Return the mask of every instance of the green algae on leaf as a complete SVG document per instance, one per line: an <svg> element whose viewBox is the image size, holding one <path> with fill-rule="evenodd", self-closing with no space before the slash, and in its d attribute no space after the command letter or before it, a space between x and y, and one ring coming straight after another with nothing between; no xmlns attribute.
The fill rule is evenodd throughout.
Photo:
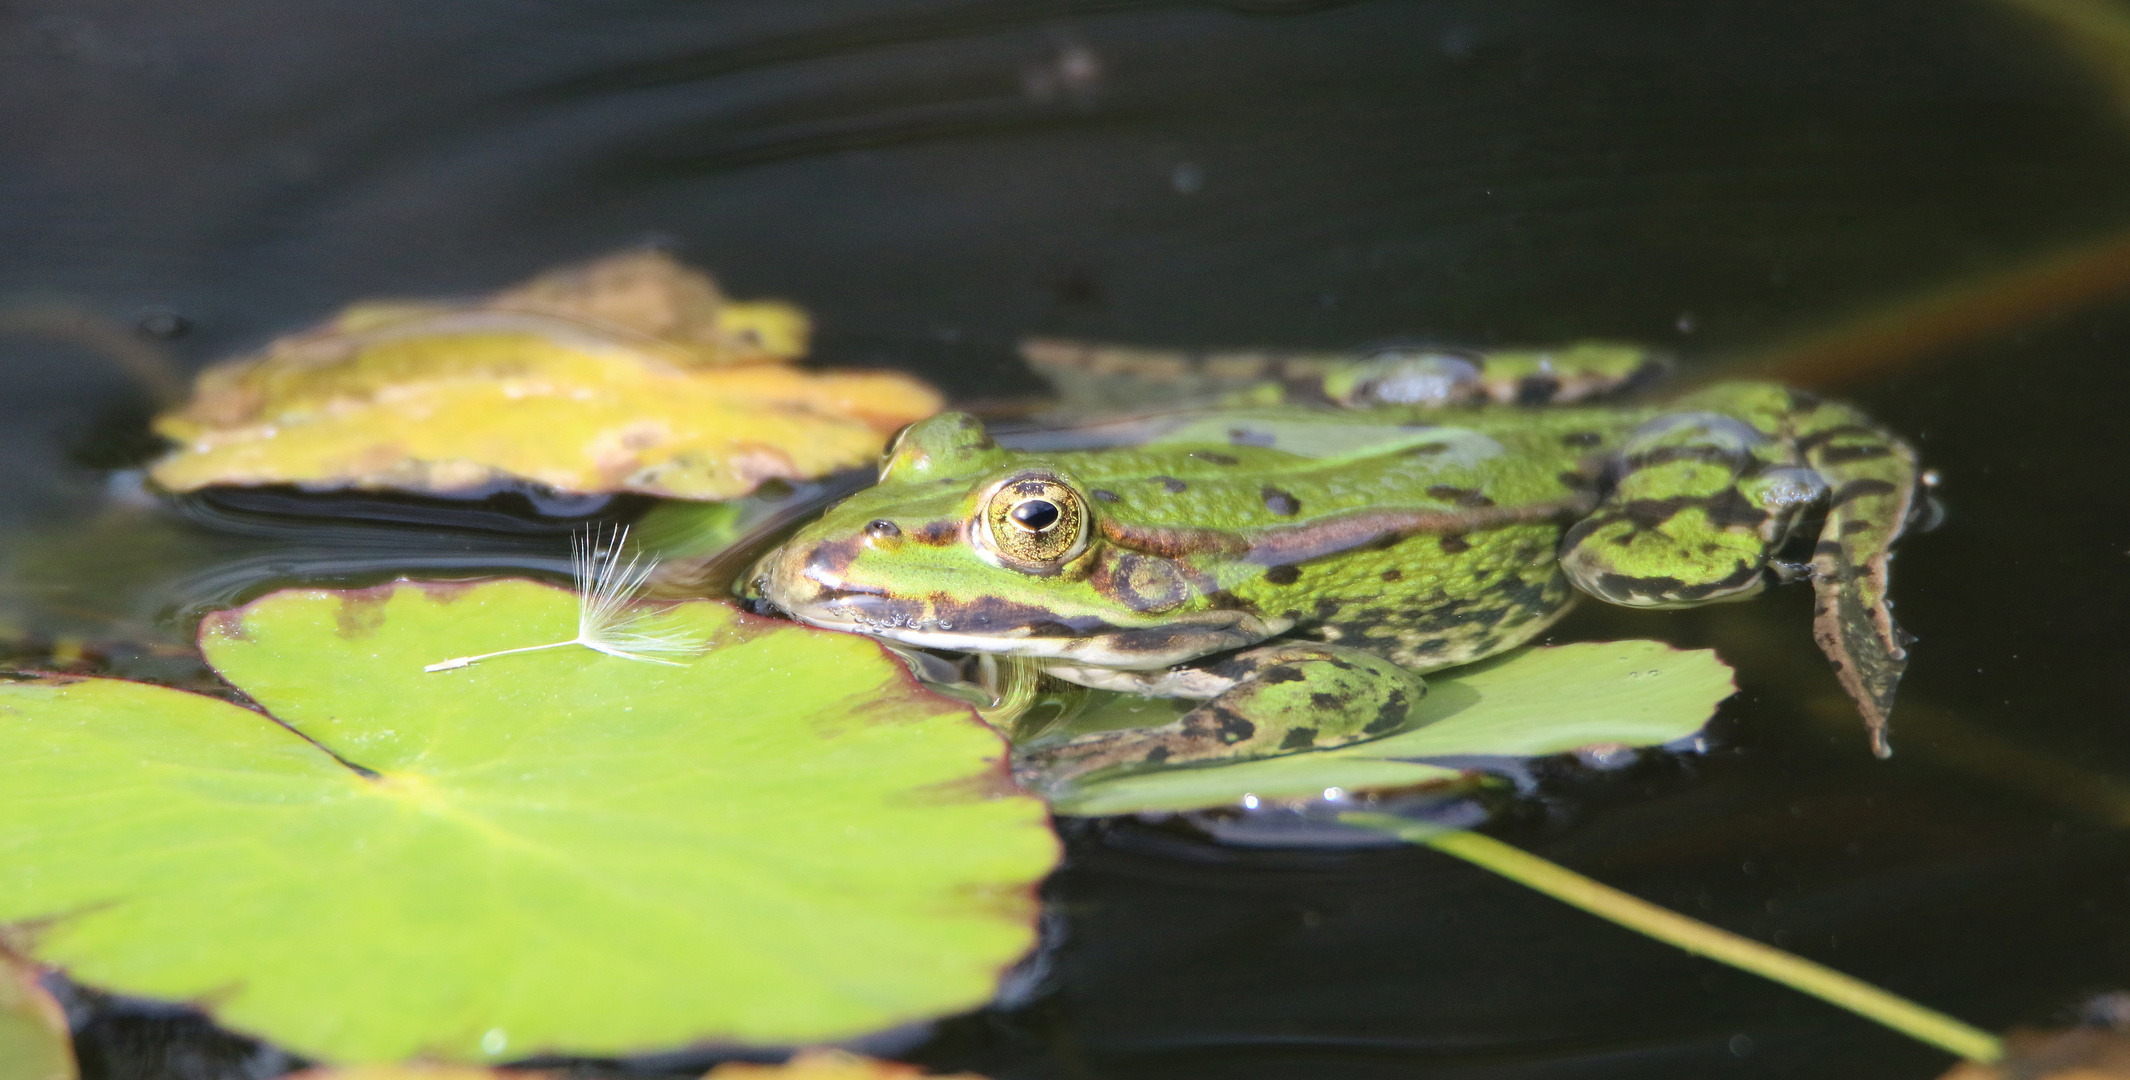
<svg viewBox="0 0 2130 1080"><path fill-rule="evenodd" d="M567 637L578 620L574 594L528 581L468 585L395 584L361 591L287 590L206 620L200 640L209 662L268 715L213 698L111 679L41 678L0 685L0 916L30 955L100 988L203 1005L221 1021L327 1061L504 1060L546 1051L618 1054L705 1040L788 1042L839 1038L980 1004L1034 939L1032 888L1057 857L1043 805L1007 785L1001 741L963 707L923 692L872 641L749 617L718 601L675 604L667 617L710 647L685 665L643 664L580 649L511 655L439 674L422 671L437 658Z"/></svg>
<svg viewBox="0 0 2130 1080"><path fill-rule="evenodd" d="M0 952L0 1080L76 1080L78 1070L71 1044L68 1023L58 1003L40 986L34 969Z"/></svg>
<svg viewBox="0 0 2130 1080"><path fill-rule="evenodd" d="M1249 796L1265 799L1309 798L1334 788L1347 792L1418 785L1458 779L1463 769L1438 763L1446 759L1544 756L1596 745L1651 746L1691 737L1705 724L1718 703L1735 692L1730 670L1710 651L1681 651L1655 641L1631 640L1523 649L1489 661L1427 676L1430 690L1413 728L1384 738L1325 750L1234 763L1100 776L1048 792L1057 812L1080 815L1192 810L1233 804ZM1181 703L1125 698L1075 720L1069 734L1115 726L1164 722Z"/></svg>

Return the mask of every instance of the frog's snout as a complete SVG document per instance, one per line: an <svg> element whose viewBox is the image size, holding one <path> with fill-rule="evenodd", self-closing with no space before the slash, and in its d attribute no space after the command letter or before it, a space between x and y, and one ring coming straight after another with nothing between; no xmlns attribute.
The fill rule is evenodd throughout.
<svg viewBox="0 0 2130 1080"><path fill-rule="evenodd" d="M832 611L836 601L874 590L853 589L846 578L849 565L865 542L865 538L825 536L809 531L797 535L762 558L753 577L756 589L770 604L797 619L819 625L835 625L849 621Z"/></svg>

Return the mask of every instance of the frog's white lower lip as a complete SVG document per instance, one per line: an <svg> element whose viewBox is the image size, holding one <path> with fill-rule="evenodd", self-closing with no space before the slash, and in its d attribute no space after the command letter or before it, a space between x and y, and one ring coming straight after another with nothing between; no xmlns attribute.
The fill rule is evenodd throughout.
<svg viewBox="0 0 2130 1080"><path fill-rule="evenodd" d="M1286 631L1292 624L1284 620L1266 620L1239 612L1222 612L1217 619L1194 623L1187 622L1140 630L1117 628L1112 632L1073 636L975 634L920 626L888 625L860 618L848 612L810 608L788 612L795 618L810 625L879 637L922 648L1072 661L1083 665L1130 670L1151 670L1182 663L1208 654L1248 645ZM1151 647L1155 641L1166 642L1163 646Z"/></svg>

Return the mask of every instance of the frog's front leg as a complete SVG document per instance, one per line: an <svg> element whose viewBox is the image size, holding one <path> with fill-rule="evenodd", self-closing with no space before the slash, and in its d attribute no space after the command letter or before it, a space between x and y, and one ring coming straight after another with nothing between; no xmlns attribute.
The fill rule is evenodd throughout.
<svg viewBox="0 0 2130 1080"><path fill-rule="evenodd" d="M1207 669L1207 674L1227 687L1177 720L1163 726L1091 734L1031 754L1025 766L1051 784L1115 766L1170 765L1250 758L1332 747L1388 734L1402 728L1427 690L1419 675L1371 653L1340 646L1306 642L1281 642L1248 649Z"/></svg>

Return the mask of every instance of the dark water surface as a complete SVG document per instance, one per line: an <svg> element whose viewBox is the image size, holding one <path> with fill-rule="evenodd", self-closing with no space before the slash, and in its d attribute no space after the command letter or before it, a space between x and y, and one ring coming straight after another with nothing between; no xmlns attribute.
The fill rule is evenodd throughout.
<svg viewBox="0 0 2130 1080"><path fill-rule="evenodd" d="M182 682L199 674L181 647L198 612L292 580L365 580L398 570L558 569L565 529L498 507L390 523L362 505L157 507L109 468L138 460L149 391L78 327L99 324L192 368L376 294L480 293L562 262L653 239L717 273L735 295L791 297L816 313L823 361L908 367L967 400L1035 391L1011 350L1025 332L1176 344L1344 347L1403 337L1488 345L1604 336L1649 341L1703 365L1932 286L2130 227L2130 117L2046 25L1982 0L1859 4L1529 0L1416 3L911 2L16 0L0 7L0 529L0 622L19 657L71 635L107 643L110 669ZM1948 524L1907 544L1894 574L1903 622L1920 637L1887 762L1876 761L1809 639L1804 595L1675 615L1583 611L1555 636L1652 636L1723 649L1745 690L1720 712L1711 754L1600 773L1554 761L1504 811L1498 835L1642 896L1816 958L1988 1028L2071 1019L2089 994L2130 986L2130 573L2122 500L2130 302L2072 309L1837 388L1916 440L1945 480ZM1427 850L1269 851L1221 847L1171 823L1068 822L1069 862L1048 887L1056 951L1017 997L904 1043L907 1059L1008 1078L1936 1076L1945 1057L1810 999L1649 942ZM83 1057L92 1078L265 1076L281 1067L184 1019L84 1007Z"/></svg>

